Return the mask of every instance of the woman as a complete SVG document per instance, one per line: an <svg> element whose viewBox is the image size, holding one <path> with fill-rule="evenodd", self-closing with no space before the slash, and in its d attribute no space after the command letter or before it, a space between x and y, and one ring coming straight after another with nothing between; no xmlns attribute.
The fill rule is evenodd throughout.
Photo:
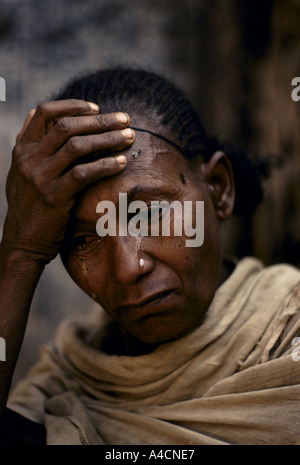
<svg viewBox="0 0 300 465"><path fill-rule="evenodd" d="M300 373L292 354L292 344L299 332L299 271L285 264L265 269L256 259L246 258L237 264L225 260L220 245L220 224L234 213L247 215L252 213L262 197L258 170L246 157L225 151L216 141L207 137L196 114L181 93L165 80L149 72L117 69L94 73L71 83L56 101L41 104L27 119L15 147L7 185L8 210L1 247L1 335L7 342L7 360L1 367L2 423L8 437L2 441L57 444L292 444L298 441ZM100 305L95 314L64 323L60 328L55 343L44 348L39 362L16 388L5 408L9 385L24 333L32 296L43 269L59 253L73 280ZM152 219L153 202L204 204L203 243L196 247L187 247L187 233L175 234L175 221L168 235L151 235L151 225L142 235L139 227L146 217L143 211L132 235L128 232L134 210L127 209L126 230L121 213L124 199L145 204L147 218ZM103 210L99 206L114 206L117 217L107 216L98 235L97 224ZM119 229L117 234L104 234L110 220ZM193 225L197 219L193 211Z"/></svg>

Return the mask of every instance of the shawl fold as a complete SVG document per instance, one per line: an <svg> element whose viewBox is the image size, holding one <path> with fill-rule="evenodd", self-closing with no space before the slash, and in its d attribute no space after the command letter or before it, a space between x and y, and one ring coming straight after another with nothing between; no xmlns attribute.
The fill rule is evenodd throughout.
<svg viewBox="0 0 300 465"><path fill-rule="evenodd" d="M288 265L276 265L265 268L259 260L247 256L238 263L232 275L218 288L202 325L191 333L175 341L161 345L150 354L133 357L106 354L101 348L111 321L101 308L79 317L68 319L60 325L54 342L43 347L38 362L15 388L9 399L8 407L33 420L47 425L47 444L77 444L128 445L159 444L163 445L286 444L296 444L300 439L300 359L297 355L300 332L300 271Z"/></svg>

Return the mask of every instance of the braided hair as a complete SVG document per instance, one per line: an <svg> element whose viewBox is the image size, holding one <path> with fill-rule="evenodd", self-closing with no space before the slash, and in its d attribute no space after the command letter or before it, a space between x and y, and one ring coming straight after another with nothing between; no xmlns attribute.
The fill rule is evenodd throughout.
<svg viewBox="0 0 300 465"><path fill-rule="evenodd" d="M208 161L213 154L218 150L224 151L232 166L235 183L236 195L234 214L238 216L248 217L252 215L263 198L263 192L261 178L268 175L268 168L265 163L251 158L245 151L238 151L222 144L215 138L208 136L196 112L181 90L180 90L165 78L152 72L123 68L114 68L94 72L75 79L62 90L56 98L61 99L77 98L96 103L100 106L102 113L109 113L117 111L125 112L137 118L146 116L147 120L152 121L149 128L136 128L131 124L132 129L146 130L151 133L151 126L155 131L155 135L167 141L180 150L184 157L190 160L202 155L204 161Z"/></svg>

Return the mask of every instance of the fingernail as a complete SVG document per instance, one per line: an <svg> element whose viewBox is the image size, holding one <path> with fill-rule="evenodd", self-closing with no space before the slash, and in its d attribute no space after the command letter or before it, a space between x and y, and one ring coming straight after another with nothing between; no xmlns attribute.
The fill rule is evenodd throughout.
<svg viewBox="0 0 300 465"><path fill-rule="evenodd" d="M125 129L121 131L121 132L126 139L133 139L134 137L134 133L132 129L128 128Z"/></svg>
<svg viewBox="0 0 300 465"><path fill-rule="evenodd" d="M100 111L100 107L96 104L92 102L87 102L90 107L94 112L98 112Z"/></svg>
<svg viewBox="0 0 300 465"><path fill-rule="evenodd" d="M115 117L117 121L124 124L128 124L129 120L129 116L125 113L117 112L119 113L115 113Z"/></svg>
<svg viewBox="0 0 300 465"><path fill-rule="evenodd" d="M119 155L115 157L117 158L116 159L119 164L122 165L122 166L127 164L127 158L123 155Z"/></svg>

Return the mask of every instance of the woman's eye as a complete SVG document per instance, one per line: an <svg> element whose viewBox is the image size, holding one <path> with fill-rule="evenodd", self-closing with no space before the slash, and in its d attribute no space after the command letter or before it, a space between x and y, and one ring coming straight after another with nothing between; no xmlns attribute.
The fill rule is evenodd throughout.
<svg viewBox="0 0 300 465"><path fill-rule="evenodd" d="M72 238L72 249L79 252L87 249L92 246L99 244L101 242L101 238L97 235L98 236L90 236L80 235L82 236L77 236Z"/></svg>

